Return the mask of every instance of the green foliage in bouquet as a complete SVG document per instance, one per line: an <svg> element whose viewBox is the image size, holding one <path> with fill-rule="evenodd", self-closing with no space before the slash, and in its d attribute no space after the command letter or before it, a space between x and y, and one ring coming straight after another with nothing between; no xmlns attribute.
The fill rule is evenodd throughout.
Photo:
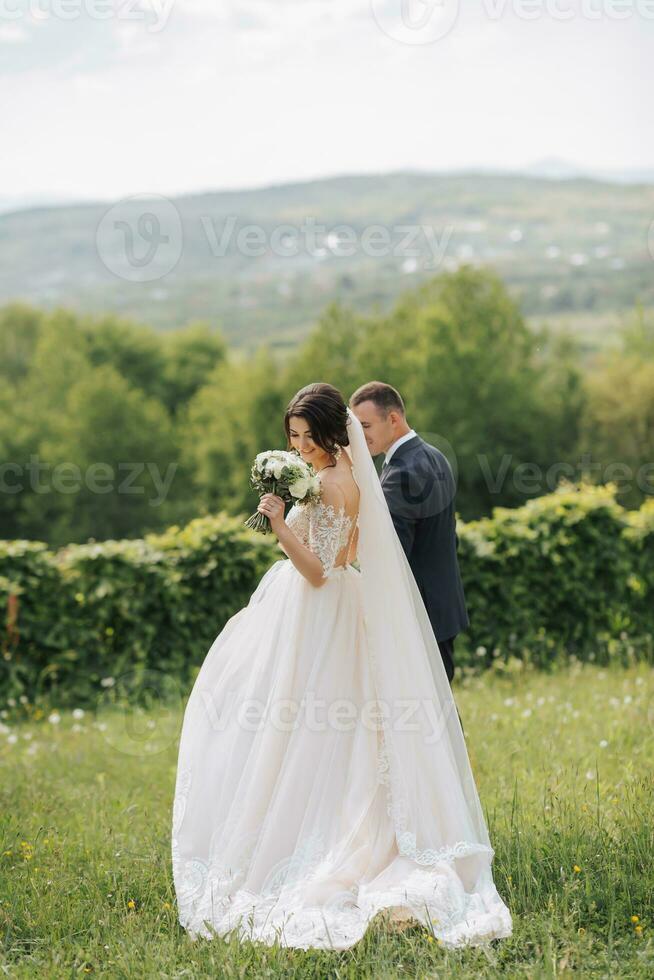
<svg viewBox="0 0 654 980"><path fill-rule="evenodd" d="M287 503L294 501L303 505L320 498L321 490L320 481L311 464L304 462L298 454L292 451L272 450L258 453L251 468L250 486L259 493L260 498L267 493L275 494ZM264 534L271 532L271 526L267 516L258 511L245 521L245 527Z"/></svg>

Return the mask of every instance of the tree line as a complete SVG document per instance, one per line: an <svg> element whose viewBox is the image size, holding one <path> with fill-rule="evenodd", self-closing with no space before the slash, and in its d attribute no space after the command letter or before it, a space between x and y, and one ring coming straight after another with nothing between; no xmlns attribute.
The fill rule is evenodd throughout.
<svg viewBox="0 0 654 980"><path fill-rule="evenodd" d="M391 313L362 315L337 302L327 306L310 336L292 352L281 354L265 344L249 355L230 349L220 331L201 321L165 334L112 315L92 317L61 308L48 312L17 302L0 309L0 538L39 539L55 547L71 542L135 537L217 511L247 515L257 503L248 483L251 460L262 448L285 447L282 414L293 393L307 383L320 380L337 385L346 398L361 384L372 379L386 380L402 392L410 425L449 456L458 480L457 509L468 520L552 491L561 478L616 482L620 503L633 508L654 491L654 325L639 309L608 350L583 363L574 337L531 329L501 280L489 270L465 266L401 295Z"/></svg>

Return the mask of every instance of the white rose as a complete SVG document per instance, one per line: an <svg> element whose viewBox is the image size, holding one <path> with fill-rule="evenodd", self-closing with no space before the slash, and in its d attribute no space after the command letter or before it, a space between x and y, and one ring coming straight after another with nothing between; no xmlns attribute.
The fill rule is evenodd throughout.
<svg viewBox="0 0 654 980"><path fill-rule="evenodd" d="M289 488L290 493L294 498L301 499L306 495L310 485L310 478L303 478L295 481Z"/></svg>
<svg viewBox="0 0 654 980"><path fill-rule="evenodd" d="M273 460L269 465L269 472L277 479L281 478L282 471L285 465L283 460Z"/></svg>

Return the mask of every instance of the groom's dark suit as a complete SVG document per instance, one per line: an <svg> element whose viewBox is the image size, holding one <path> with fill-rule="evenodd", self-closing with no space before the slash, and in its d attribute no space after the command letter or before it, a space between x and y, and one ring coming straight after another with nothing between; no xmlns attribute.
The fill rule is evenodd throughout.
<svg viewBox="0 0 654 980"><path fill-rule="evenodd" d="M395 449L388 464L382 467L381 483L395 527L422 596L441 654L449 681L454 676L453 645L456 634L468 627L469 621L457 558L458 540L455 523L455 482L449 462L441 451L415 435Z"/></svg>

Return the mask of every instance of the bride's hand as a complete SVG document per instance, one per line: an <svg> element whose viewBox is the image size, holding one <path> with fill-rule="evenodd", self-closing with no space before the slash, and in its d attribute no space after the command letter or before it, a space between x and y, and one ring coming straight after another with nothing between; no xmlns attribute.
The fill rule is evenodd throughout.
<svg viewBox="0 0 654 980"><path fill-rule="evenodd" d="M257 510L268 517L272 529L275 534L284 522L284 516L285 504L281 497L270 493L266 493L261 498Z"/></svg>

